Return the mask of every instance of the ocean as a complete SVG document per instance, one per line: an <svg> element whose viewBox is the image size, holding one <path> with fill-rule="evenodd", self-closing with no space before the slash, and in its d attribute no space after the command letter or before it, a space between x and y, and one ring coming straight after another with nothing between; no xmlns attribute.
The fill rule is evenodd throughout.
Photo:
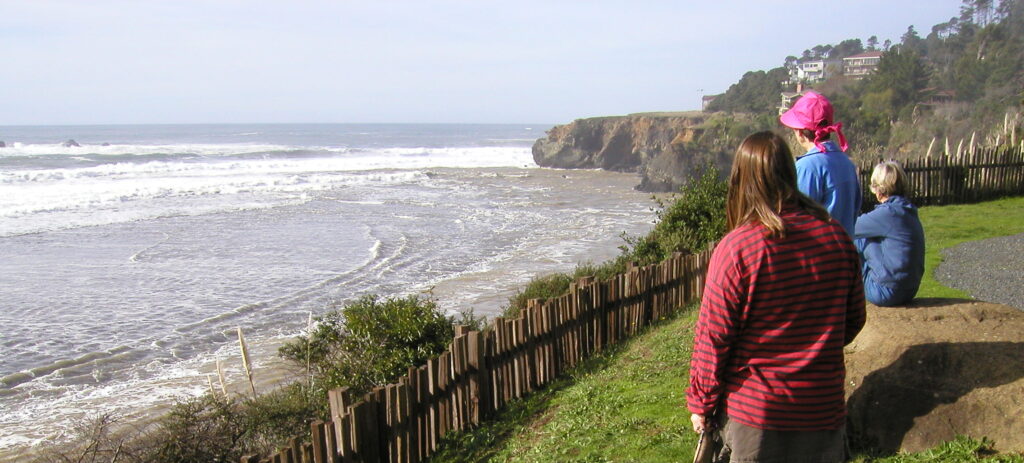
<svg viewBox="0 0 1024 463"><path fill-rule="evenodd" d="M297 378L276 356L276 347L307 329L309 318L364 295L432 297L448 313L472 309L477 315L494 316L531 277L571 270L580 262L602 262L617 255L622 233L635 236L649 230L655 217L649 195L635 191L636 175L590 170L543 170L533 162L530 147L549 125L296 124L292 125L191 125L0 127L0 247L0 455L15 455L38 444L66 440L77 421L106 413L132 420L152 417L177 400L205 393L218 361L237 394L245 391L236 331L241 327L250 345L258 388Z"/></svg>

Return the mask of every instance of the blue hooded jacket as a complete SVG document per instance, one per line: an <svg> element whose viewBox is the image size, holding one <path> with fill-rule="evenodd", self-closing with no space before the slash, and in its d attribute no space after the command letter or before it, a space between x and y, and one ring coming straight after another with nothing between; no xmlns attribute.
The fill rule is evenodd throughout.
<svg viewBox="0 0 1024 463"><path fill-rule="evenodd" d="M854 239L865 239L862 254L865 271L865 278L871 278L877 283L901 293L914 295L919 287L924 270L925 237L916 207L902 196L894 195L868 213L862 215L857 219Z"/></svg>
<svg viewBox="0 0 1024 463"><path fill-rule="evenodd" d="M838 221L851 236L853 232L855 223L862 204L860 178L856 167L846 154L833 141L826 141L822 144L827 150L823 152L816 147L796 158L797 185L799 190L826 208L830 215Z"/></svg>

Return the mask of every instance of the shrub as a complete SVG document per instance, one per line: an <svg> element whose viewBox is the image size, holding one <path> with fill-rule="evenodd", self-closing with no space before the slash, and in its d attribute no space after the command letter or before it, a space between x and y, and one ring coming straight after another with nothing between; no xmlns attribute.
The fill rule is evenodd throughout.
<svg viewBox="0 0 1024 463"><path fill-rule="evenodd" d="M722 237L725 231L725 205L728 188L727 182L721 179L720 170L714 164L707 164L701 173L681 188L680 195L669 202L660 199L656 200L658 206L656 226L647 236L634 238L624 237L626 244L622 249L625 257L641 265L646 265L663 261L675 252L698 253L707 249L709 245Z"/></svg>
<svg viewBox="0 0 1024 463"><path fill-rule="evenodd" d="M320 389L348 387L353 394L361 394L376 386L387 384L407 372L408 367L420 365L444 351L453 338L455 323L471 324L471 328L478 329L481 322L470 313L463 313L461 318L445 316L431 300L415 296L381 299L377 296L371 295L318 317L316 327L308 336L301 336L281 347L278 354L304 368L308 363L313 370Z"/></svg>
<svg viewBox="0 0 1024 463"><path fill-rule="evenodd" d="M245 439L242 443L246 453L266 454L272 452L292 438L298 436L308 435L310 422L317 419L327 420L329 413L329 409L324 390L317 387L311 388L304 382L295 382L262 394L254 399L245 401L240 408L247 433Z"/></svg>
<svg viewBox="0 0 1024 463"><path fill-rule="evenodd" d="M72 423L71 433L72 439L70 443L45 447L31 460L35 463L106 463L114 460L132 463L146 460L138 456L146 451L133 444L143 442L137 429L126 429L114 430L118 427L124 427L118 417L107 413L96 416L77 420Z"/></svg>
<svg viewBox="0 0 1024 463"><path fill-rule="evenodd" d="M527 284L525 288L517 292L509 298L509 304L502 312L502 316L512 318L517 317L526 306L527 302L531 299L546 299L560 296L566 293L573 280L572 276L562 273L558 273L550 275L535 277Z"/></svg>
<svg viewBox="0 0 1024 463"><path fill-rule="evenodd" d="M573 281L583 277L593 277L598 280L603 281L607 280L619 274L625 273L627 266L627 259L624 255L619 257L598 265L589 262L578 264L573 274Z"/></svg>
<svg viewBox="0 0 1024 463"><path fill-rule="evenodd" d="M172 409L158 424L155 434L148 437L158 443L147 460L164 462L237 461L241 455L237 445L246 433L244 416L237 401L221 401L208 394L199 398L176 404Z"/></svg>

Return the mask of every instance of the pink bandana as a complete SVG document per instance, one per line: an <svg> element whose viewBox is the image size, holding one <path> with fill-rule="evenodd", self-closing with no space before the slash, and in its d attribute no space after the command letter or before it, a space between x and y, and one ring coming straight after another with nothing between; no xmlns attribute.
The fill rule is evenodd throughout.
<svg viewBox="0 0 1024 463"><path fill-rule="evenodd" d="M845 137L841 129L842 127L842 123L837 123L829 126L816 129L814 143L817 148L823 152L827 151L822 142L828 134L834 132L838 134L839 144L840 149L845 152L848 148L848 145Z"/></svg>

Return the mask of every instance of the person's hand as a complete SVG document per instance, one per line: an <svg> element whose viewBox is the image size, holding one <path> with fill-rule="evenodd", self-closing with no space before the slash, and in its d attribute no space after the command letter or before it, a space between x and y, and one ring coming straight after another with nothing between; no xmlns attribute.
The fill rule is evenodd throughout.
<svg viewBox="0 0 1024 463"><path fill-rule="evenodd" d="M693 426L694 431L698 433L702 433L707 430L707 418L705 415L693 414L691 416L691 422Z"/></svg>

